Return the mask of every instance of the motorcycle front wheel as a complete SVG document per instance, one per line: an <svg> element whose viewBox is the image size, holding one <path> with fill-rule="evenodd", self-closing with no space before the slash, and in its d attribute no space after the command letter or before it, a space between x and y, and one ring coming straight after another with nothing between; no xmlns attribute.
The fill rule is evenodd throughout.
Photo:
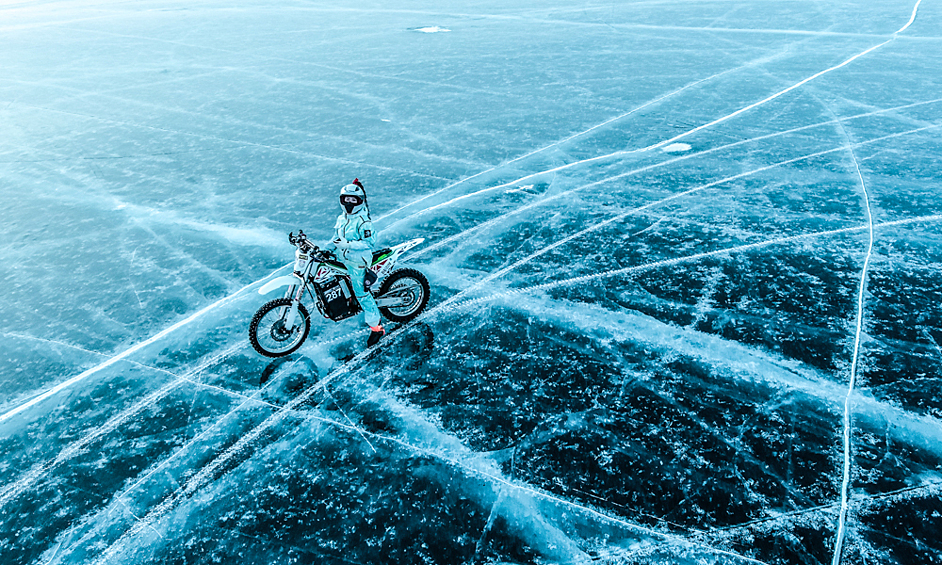
<svg viewBox="0 0 942 565"><path fill-rule="evenodd" d="M294 328L285 329L285 319L290 309L292 300L288 298L280 298L266 303L257 311L250 324L249 333L250 342L255 350L262 355L273 358L285 356L297 350L304 342L310 331L310 316L303 304L298 303L298 310Z"/></svg>

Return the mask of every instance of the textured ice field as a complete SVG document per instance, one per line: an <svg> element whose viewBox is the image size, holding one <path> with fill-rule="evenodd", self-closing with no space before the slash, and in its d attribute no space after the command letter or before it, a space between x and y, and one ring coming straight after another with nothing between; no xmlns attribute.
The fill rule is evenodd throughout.
<svg viewBox="0 0 942 565"><path fill-rule="evenodd" d="M942 3L873 1L429 2L0 1L0 563L877 563L910 565L942 561ZM245 333L253 312L267 299L255 291L292 259L288 230L326 239L338 211L337 190L356 176L365 183L382 244L426 237L403 262L429 275L433 297L425 316L390 333L374 355L359 355L367 334L356 321L316 323L299 352L274 363L252 351Z"/></svg>

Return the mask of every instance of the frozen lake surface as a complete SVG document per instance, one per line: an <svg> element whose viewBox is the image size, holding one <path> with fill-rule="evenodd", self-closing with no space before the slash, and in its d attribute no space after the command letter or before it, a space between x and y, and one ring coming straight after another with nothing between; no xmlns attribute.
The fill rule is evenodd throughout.
<svg viewBox="0 0 942 565"><path fill-rule="evenodd" d="M175 1L0 1L0 405L0 563L883 563L942 563L942 2L867 1L439 2ZM265 299L255 291L293 258L286 232L299 229L325 240L338 213L337 190L356 176L366 184L381 244L426 238L403 262L428 274L433 298L425 315L391 332L374 355L359 355L367 334L358 321L316 323L297 354L273 362L254 353L247 340L247 323Z"/></svg>

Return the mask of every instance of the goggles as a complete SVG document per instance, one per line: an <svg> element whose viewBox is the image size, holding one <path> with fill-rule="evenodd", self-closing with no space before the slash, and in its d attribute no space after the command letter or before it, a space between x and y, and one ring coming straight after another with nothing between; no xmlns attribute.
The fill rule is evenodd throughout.
<svg viewBox="0 0 942 565"><path fill-rule="evenodd" d="M340 200L342 205L358 206L363 203L363 198L357 195L341 195Z"/></svg>

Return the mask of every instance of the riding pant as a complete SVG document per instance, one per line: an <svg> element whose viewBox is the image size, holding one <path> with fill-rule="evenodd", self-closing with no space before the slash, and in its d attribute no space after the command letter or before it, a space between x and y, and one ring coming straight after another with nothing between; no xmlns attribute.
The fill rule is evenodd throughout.
<svg viewBox="0 0 942 565"><path fill-rule="evenodd" d="M338 257L344 264L349 274L354 293L363 311L366 324L372 327L380 326L380 313L372 294L365 289L364 281L366 270L372 263L372 251L368 249L348 249L342 250L338 249Z"/></svg>

